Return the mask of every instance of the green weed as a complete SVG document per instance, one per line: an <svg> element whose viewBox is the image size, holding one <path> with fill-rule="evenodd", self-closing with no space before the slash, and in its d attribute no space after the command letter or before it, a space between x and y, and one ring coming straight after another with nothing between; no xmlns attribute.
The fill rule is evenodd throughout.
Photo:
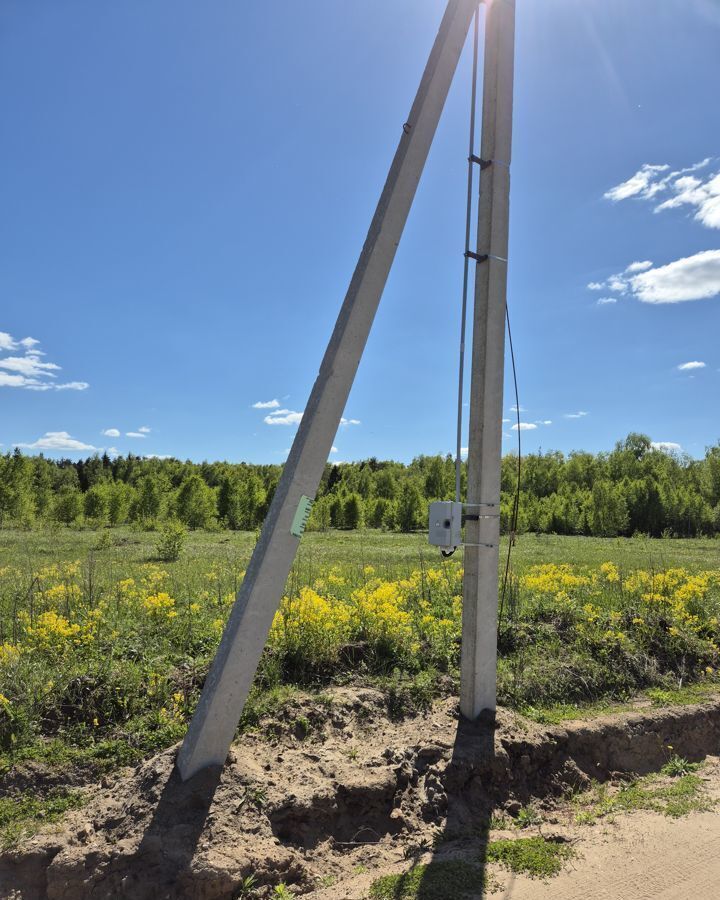
<svg viewBox="0 0 720 900"><path fill-rule="evenodd" d="M686 815L691 812L706 810L712 806L704 788L703 780L695 774L683 774L670 784L657 783L656 777L651 776L633 780L621 786L619 790L612 792L607 785L598 786L590 791L579 795L574 799L578 809L575 820L581 824L591 824L601 818L609 817L621 812L632 812L640 810L650 810L675 818Z"/></svg>
<svg viewBox="0 0 720 900"><path fill-rule="evenodd" d="M255 876L251 874L243 878L237 890L237 900L250 900L257 895L257 880Z"/></svg>
<svg viewBox="0 0 720 900"><path fill-rule="evenodd" d="M523 715L539 724L556 725L566 721L584 719L592 719L606 714L626 711L632 708L629 704L604 700L584 703L562 704L555 704L549 707L525 706L519 710Z"/></svg>
<svg viewBox="0 0 720 900"><path fill-rule="evenodd" d="M697 771L700 767L700 763L691 763L682 757L673 755L661 769L661 774L671 777L681 777Z"/></svg>
<svg viewBox="0 0 720 900"><path fill-rule="evenodd" d="M384 876L374 881L370 889L370 900L459 900L480 895L485 884L485 874L483 868L460 861L439 861L423 865L417 865L404 874Z"/></svg>
<svg viewBox="0 0 720 900"><path fill-rule="evenodd" d="M719 685L714 681L699 683L692 683L679 688L651 687L645 692L652 701L654 706L663 707L673 705L689 705L701 702L717 694Z"/></svg>
<svg viewBox="0 0 720 900"><path fill-rule="evenodd" d="M487 860L501 864L512 872L545 879L558 874L565 862L574 856L574 851L570 846L538 836L537 837L492 841L487 848Z"/></svg>
<svg viewBox="0 0 720 900"><path fill-rule="evenodd" d="M43 825L57 821L69 810L82 807L86 801L81 793L61 790L57 790L42 798L31 792L9 795L0 799L0 849L5 850L17 845L23 840L35 834Z"/></svg>
<svg viewBox="0 0 720 900"><path fill-rule="evenodd" d="M250 785L246 788L245 795L246 799L258 809L262 809L267 803L267 789L261 785Z"/></svg>
<svg viewBox="0 0 720 900"><path fill-rule="evenodd" d="M516 827L521 828L525 828L540 825L542 822L542 817L533 806L528 806L520 809L515 820Z"/></svg>

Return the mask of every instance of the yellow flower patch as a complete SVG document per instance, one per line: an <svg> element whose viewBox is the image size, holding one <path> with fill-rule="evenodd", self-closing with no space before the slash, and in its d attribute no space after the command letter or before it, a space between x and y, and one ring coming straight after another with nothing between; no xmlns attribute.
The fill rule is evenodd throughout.
<svg viewBox="0 0 720 900"><path fill-rule="evenodd" d="M167 618L173 618L177 616L175 608L175 599L171 597L165 592L159 592L145 597L143 601L143 605L146 611L157 616L163 616Z"/></svg>
<svg viewBox="0 0 720 900"><path fill-rule="evenodd" d="M585 574L577 572L570 564L543 564L530 567L527 573L520 578L520 585L530 591L555 595L561 591L570 591L590 586L593 580Z"/></svg>

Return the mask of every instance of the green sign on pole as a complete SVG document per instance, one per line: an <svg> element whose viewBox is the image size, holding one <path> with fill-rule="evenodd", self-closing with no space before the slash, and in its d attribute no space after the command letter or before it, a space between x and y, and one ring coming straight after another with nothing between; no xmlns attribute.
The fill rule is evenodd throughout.
<svg viewBox="0 0 720 900"><path fill-rule="evenodd" d="M296 537L301 537L305 529L313 504L313 500L306 496L302 495L293 519L291 527L291 534Z"/></svg>

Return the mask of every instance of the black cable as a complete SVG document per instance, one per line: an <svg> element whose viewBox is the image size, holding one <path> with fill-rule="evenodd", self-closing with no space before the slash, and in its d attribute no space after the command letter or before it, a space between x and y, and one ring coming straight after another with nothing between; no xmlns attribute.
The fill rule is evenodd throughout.
<svg viewBox="0 0 720 900"><path fill-rule="evenodd" d="M502 622L506 592L510 569L511 555L517 529L519 510L522 463L521 446L520 409L516 365L508 307L506 303L506 320L512 366L515 397L517 436L518 447L517 452L517 482L511 517L506 562L502 586L498 620L498 631Z"/></svg>

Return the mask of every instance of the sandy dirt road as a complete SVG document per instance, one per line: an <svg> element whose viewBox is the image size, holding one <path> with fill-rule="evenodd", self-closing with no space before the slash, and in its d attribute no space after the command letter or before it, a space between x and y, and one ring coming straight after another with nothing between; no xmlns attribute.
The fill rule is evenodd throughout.
<svg viewBox="0 0 720 900"><path fill-rule="evenodd" d="M593 830L602 828L596 837L586 831L586 838L577 841L578 858L557 877L545 883L527 878L510 878L503 890L493 895L504 900L614 900L720 900L720 813L715 812L695 813L681 819L670 819L658 814L637 813L624 817L608 828L593 825Z"/></svg>
<svg viewBox="0 0 720 900"><path fill-rule="evenodd" d="M670 819L658 813L636 813L619 818L610 826L597 825L584 827L575 844L577 856L558 876L546 881L508 874L494 866L490 870L494 890L476 896L473 900L720 900L720 812L692 813L682 819ZM312 895L333 900L366 898L373 878L367 875L351 884L340 885Z"/></svg>
<svg viewBox="0 0 720 900"><path fill-rule="evenodd" d="M494 835L490 837L527 837L537 834L561 836L572 844L576 854L559 875L546 881L510 873L495 863L487 866L487 890L472 896L472 900L720 900L720 757L708 757L699 772L704 782L704 794L711 807L709 811L697 811L678 818L671 818L659 812L641 811L616 813L610 817L597 819L593 824L576 824L577 809L570 803L558 803L540 827ZM366 900L373 880L381 874L395 874L408 870L408 864L394 864L369 868L362 876L311 894L319 900ZM476 845L450 852L449 857L476 863L480 857ZM448 856L428 853L416 861L425 865ZM419 890L416 900L432 900L432 893Z"/></svg>

